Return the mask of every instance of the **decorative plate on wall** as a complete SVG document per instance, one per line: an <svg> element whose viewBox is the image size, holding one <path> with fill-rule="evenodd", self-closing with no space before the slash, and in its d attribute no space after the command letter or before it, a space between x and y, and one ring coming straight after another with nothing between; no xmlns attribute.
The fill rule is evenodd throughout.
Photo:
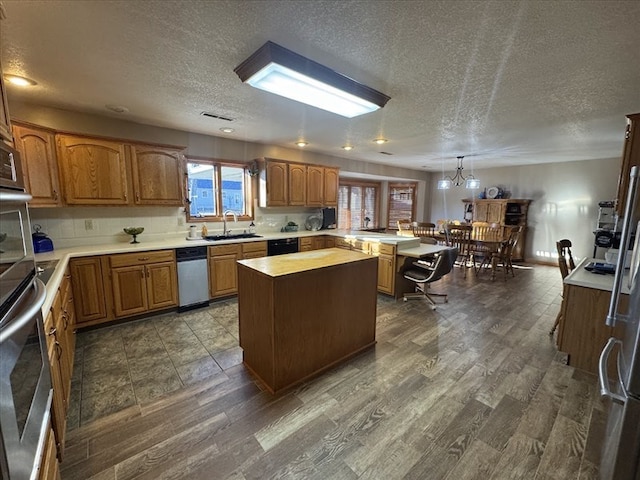
<svg viewBox="0 0 640 480"><path fill-rule="evenodd" d="M488 199L494 199L499 195L500 191L499 187L495 186L491 186L493 187L489 187L486 192L486 195Z"/></svg>

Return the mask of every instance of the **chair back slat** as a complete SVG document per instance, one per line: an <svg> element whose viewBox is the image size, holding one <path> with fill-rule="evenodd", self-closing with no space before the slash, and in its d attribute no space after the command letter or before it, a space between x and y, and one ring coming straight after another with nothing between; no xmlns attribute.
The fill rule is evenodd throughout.
<svg viewBox="0 0 640 480"><path fill-rule="evenodd" d="M465 225L447 224L445 228L447 243L448 246L458 249L458 255L468 255L470 250L471 240L471 235L474 228L470 225Z"/></svg>
<svg viewBox="0 0 640 480"><path fill-rule="evenodd" d="M434 223L424 222L412 222L412 226L413 236L421 238L421 242L428 243L433 243L430 241L436 238L436 227Z"/></svg>
<svg viewBox="0 0 640 480"><path fill-rule="evenodd" d="M472 240L493 241L501 241L503 237L503 233L502 228L500 225L494 223L480 222L474 222L472 225L473 229L472 234Z"/></svg>
<svg viewBox="0 0 640 480"><path fill-rule="evenodd" d="M397 221L398 231L398 235L405 236L413 236L412 221L409 219L402 219Z"/></svg>

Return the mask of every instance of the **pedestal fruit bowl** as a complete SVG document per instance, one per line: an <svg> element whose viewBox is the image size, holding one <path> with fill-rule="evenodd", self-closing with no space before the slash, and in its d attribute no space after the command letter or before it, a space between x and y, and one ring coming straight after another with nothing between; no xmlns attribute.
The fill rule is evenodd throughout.
<svg viewBox="0 0 640 480"><path fill-rule="evenodd" d="M136 244L141 242L138 242L136 237L144 231L144 227L126 227L123 229L126 234L131 235L133 236L133 240L129 243Z"/></svg>

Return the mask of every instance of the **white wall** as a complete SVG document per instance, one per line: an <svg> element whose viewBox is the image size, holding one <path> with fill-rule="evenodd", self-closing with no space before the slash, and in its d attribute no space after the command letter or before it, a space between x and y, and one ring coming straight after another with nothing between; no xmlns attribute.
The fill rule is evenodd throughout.
<svg viewBox="0 0 640 480"><path fill-rule="evenodd" d="M529 210L526 258L532 261L553 262L556 257L555 241L565 238L572 240L574 257L589 257L593 255L594 234L598 213L598 201L615 199L621 158L609 159L475 170L474 175L481 180L482 189L496 185L511 193L511 198L532 199ZM442 175L433 175L431 188L430 219L463 219L463 198L471 198L471 191L461 187L453 187L449 190L437 190L436 183ZM476 196L482 190L475 190Z"/></svg>

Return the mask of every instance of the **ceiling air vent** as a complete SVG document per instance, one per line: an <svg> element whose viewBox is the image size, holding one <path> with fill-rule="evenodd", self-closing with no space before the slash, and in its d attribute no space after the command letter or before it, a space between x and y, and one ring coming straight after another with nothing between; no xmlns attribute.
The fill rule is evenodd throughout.
<svg viewBox="0 0 640 480"><path fill-rule="evenodd" d="M219 115L209 112L201 112L200 115L203 116L218 119L230 122L234 121L233 119L223 116Z"/></svg>
<svg viewBox="0 0 640 480"><path fill-rule="evenodd" d="M382 151L378 153L385 155L389 155L389 156L393 155L393 153Z"/></svg>

